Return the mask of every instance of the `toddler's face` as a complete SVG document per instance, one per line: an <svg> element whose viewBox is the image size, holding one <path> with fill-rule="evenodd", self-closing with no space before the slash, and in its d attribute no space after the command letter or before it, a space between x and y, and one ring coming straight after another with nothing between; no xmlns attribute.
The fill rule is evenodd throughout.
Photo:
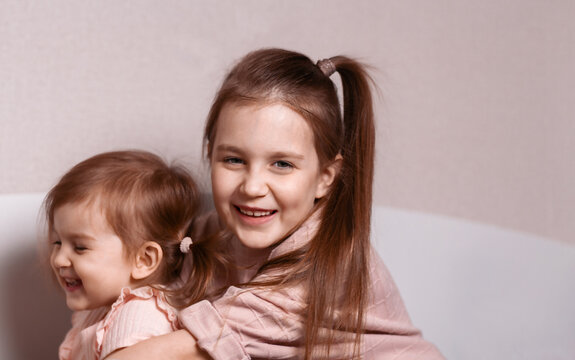
<svg viewBox="0 0 575 360"><path fill-rule="evenodd" d="M55 210L53 232L50 240L52 245L50 260L51 266L61 287L65 291L67 304L70 309L75 311L93 309L103 306L112 304L120 294L122 288L130 286L131 282L132 261L125 255L123 242L110 228L104 215L97 206L99 202L95 201L90 206L83 203L63 205Z"/></svg>

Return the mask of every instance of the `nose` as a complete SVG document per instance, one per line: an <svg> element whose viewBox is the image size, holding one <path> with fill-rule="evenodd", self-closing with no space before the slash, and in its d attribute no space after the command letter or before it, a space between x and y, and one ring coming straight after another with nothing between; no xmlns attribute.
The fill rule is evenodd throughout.
<svg viewBox="0 0 575 360"><path fill-rule="evenodd" d="M250 197L261 197L265 196L268 192L268 186L267 181L263 172L256 169L251 169L245 173L243 181L241 187L242 192L246 195Z"/></svg>
<svg viewBox="0 0 575 360"><path fill-rule="evenodd" d="M71 262L65 250L60 246L59 246L52 249L51 260L52 267L55 269L58 269L71 266Z"/></svg>

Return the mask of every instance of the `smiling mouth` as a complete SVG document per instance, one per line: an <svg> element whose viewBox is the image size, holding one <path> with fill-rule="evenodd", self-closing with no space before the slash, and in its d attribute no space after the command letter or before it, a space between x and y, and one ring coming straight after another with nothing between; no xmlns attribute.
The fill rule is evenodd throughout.
<svg viewBox="0 0 575 360"><path fill-rule="evenodd" d="M65 286L65 290L69 291L73 291L80 288L82 285L82 281L79 279L63 278L63 281Z"/></svg>
<svg viewBox="0 0 575 360"><path fill-rule="evenodd" d="M278 211L276 210L268 210L249 208L242 208L236 205L236 209L243 215L256 218L264 217L269 216L274 214Z"/></svg>

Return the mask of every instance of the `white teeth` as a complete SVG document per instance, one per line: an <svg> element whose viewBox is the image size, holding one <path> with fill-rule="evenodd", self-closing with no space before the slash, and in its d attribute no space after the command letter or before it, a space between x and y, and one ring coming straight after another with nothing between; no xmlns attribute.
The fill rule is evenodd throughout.
<svg viewBox="0 0 575 360"><path fill-rule="evenodd" d="M72 280L66 279L65 282L67 286L76 286L80 283L79 282L78 280Z"/></svg>
<svg viewBox="0 0 575 360"><path fill-rule="evenodd" d="M252 211L240 209L240 212L245 215L249 216L258 217L267 216L271 214L273 212L271 211Z"/></svg>

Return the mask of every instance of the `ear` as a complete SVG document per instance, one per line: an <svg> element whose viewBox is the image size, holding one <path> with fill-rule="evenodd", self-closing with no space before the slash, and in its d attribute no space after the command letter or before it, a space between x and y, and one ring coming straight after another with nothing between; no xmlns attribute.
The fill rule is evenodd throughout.
<svg viewBox="0 0 575 360"><path fill-rule="evenodd" d="M144 279L152 274L159 266L163 257L162 247L157 243L152 241L148 241L139 248L135 255L134 262L131 275L133 279L138 280Z"/></svg>
<svg viewBox="0 0 575 360"><path fill-rule="evenodd" d="M316 190L315 198L318 199L324 197L328 193L330 188L341 169L343 158L341 154L337 154L334 160L329 164L322 169L320 176L320 180Z"/></svg>

